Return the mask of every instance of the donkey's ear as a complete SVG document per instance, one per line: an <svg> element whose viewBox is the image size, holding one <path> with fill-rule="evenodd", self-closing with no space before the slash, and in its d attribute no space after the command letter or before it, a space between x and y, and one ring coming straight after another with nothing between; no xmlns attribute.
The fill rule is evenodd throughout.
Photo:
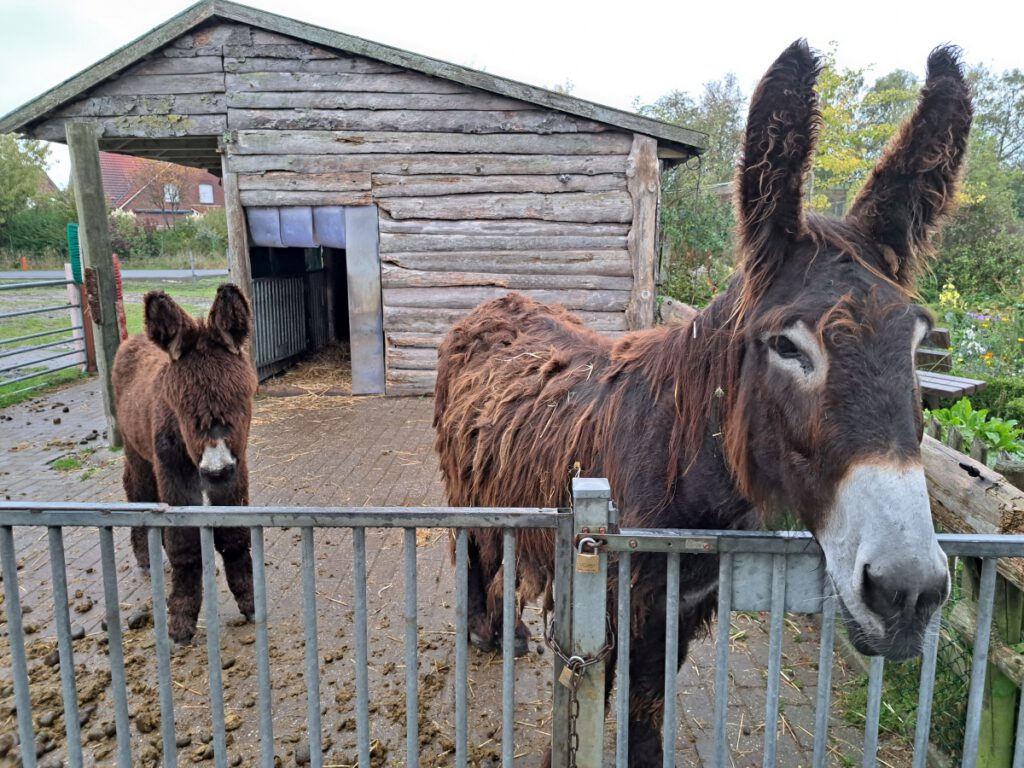
<svg viewBox="0 0 1024 768"><path fill-rule="evenodd" d="M230 351L240 355L252 329L252 316L249 302L241 291L234 284L223 284L218 288L216 296L209 313L208 325L218 336L223 345Z"/></svg>
<svg viewBox="0 0 1024 768"><path fill-rule="evenodd" d="M195 321L183 310L164 291L151 291L144 296L144 306L145 328L148 338L167 353L172 360L177 360L194 346L198 337L198 327Z"/></svg>
<svg viewBox="0 0 1024 768"><path fill-rule="evenodd" d="M803 228L802 189L804 180L809 170L820 125L820 118L814 85L821 68L821 61L804 40L797 40L782 53L765 74L752 97L743 146L743 157L736 181L736 198L747 298L755 298L767 285L781 264L790 242Z"/></svg>
<svg viewBox="0 0 1024 768"><path fill-rule="evenodd" d="M927 77L914 114L901 126L850 209L849 215L879 243L894 278L902 285L911 287L930 253L930 239L954 207L972 119L971 94L960 63L960 50L952 45L934 49L928 58Z"/></svg>

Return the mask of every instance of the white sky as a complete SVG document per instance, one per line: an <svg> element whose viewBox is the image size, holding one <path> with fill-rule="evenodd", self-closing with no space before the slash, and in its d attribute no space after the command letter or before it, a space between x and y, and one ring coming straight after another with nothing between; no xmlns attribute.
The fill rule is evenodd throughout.
<svg viewBox="0 0 1024 768"><path fill-rule="evenodd" d="M647 103L674 89L698 93L703 83L733 71L748 94L765 68L792 39L804 37L821 50L836 40L840 65L855 68L871 67L871 78L901 67L922 76L927 53L938 43L953 42L962 46L968 63L983 63L995 69L1024 68L1024 50L1020 43L1020 16L1009 10L1012 4L990 0L913 2L906 0L860 0L855 3L710 1L700 2L533 0L499 3L482 0L379 0L372 2L325 0L251 0L251 6L542 87L571 82L576 96L628 110L636 97ZM0 0L0 116L37 96L189 6L184 0ZM59 184L67 182L66 152L55 144L53 176Z"/></svg>

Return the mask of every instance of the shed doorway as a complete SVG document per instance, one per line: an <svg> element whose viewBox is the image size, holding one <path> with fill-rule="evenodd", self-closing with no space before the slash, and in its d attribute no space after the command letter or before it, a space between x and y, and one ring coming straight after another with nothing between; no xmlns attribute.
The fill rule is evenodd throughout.
<svg viewBox="0 0 1024 768"><path fill-rule="evenodd" d="M352 394L384 394L384 344L376 206L246 207L255 327L255 358L260 381L284 370L302 358L333 343L347 345L350 351Z"/></svg>

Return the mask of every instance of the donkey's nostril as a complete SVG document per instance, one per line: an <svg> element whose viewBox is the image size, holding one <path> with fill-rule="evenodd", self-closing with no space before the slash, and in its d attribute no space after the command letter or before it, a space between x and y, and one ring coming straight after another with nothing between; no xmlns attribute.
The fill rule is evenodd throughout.
<svg viewBox="0 0 1024 768"><path fill-rule="evenodd" d="M862 578L862 597L868 608L877 615L887 618L905 614L913 614L926 619L943 603L948 593L948 581L943 573L941 579L937 573L923 578L921 574L914 574L902 567L873 567L868 564L863 567Z"/></svg>

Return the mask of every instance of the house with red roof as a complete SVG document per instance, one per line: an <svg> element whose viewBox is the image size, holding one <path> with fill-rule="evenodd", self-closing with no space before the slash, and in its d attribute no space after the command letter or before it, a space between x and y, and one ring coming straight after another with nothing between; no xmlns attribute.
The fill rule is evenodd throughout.
<svg viewBox="0 0 1024 768"><path fill-rule="evenodd" d="M180 218L224 206L223 190L219 179L207 171L144 158L108 152L100 152L100 167L104 191L109 205L114 209L135 214L144 225L151 228L170 227Z"/></svg>

